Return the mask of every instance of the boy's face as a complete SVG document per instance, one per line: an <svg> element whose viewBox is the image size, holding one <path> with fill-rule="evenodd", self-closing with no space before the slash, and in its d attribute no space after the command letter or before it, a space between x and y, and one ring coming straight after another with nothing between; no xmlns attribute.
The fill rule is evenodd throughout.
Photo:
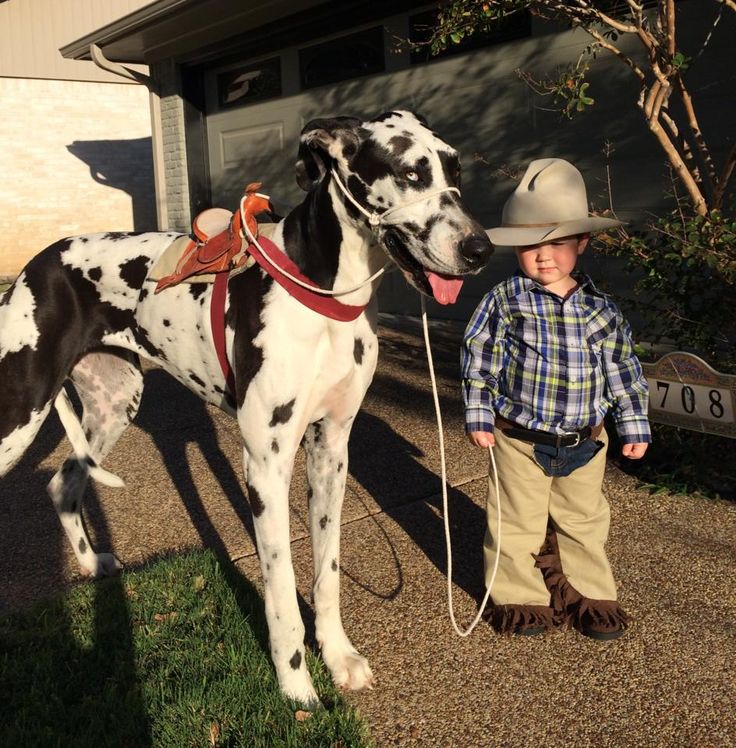
<svg viewBox="0 0 736 748"><path fill-rule="evenodd" d="M529 278L554 291L568 290L562 286L568 285L570 276L576 265L578 256L582 254L588 244L589 238L588 233L577 236L565 237L534 245L515 248L520 267Z"/></svg>

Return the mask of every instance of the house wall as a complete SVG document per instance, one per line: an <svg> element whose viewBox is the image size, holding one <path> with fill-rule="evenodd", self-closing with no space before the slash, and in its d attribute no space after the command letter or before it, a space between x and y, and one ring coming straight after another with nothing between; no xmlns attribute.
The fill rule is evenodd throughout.
<svg viewBox="0 0 736 748"><path fill-rule="evenodd" d="M0 4L0 107L4 114L0 121L0 230L3 240L0 246L0 277L14 277L31 257L49 244L65 236L102 230L155 230L156 220L151 153L151 130L148 93L145 88L98 69L92 62L63 60L57 48L89 31L148 3L140 0L8 0Z"/></svg>
<svg viewBox="0 0 736 748"><path fill-rule="evenodd" d="M0 107L14 116L0 118L0 171L3 175L0 185L0 276L14 276L31 257L49 244L66 236L104 230L148 230L156 227L151 158L150 122L147 90L140 86L38 79L0 78Z"/></svg>
<svg viewBox="0 0 736 748"><path fill-rule="evenodd" d="M636 105L639 90L635 77L609 53L601 53L592 67L590 92L596 101L589 111L568 121L549 100L535 94L516 72L519 68L541 78L577 59L591 40L585 32L533 22L531 36L420 65L410 65L408 51L386 53L386 71L303 91L298 85L299 51L316 40L304 40L270 49L263 58L281 57L283 96L238 107L218 109L215 87L218 75L248 61L246 44L241 62L228 57L208 64L204 72L210 180L214 205L235 206L243 185L254 179L261 181L282 215L303 197L293 178L300 126L314 117L346 115L368 118L392 108L412 109L425 115L433 128L459 151L463 166L463 200L486 228L498 225L503 204L517 183L506 175L511 171L521 174L532 159L556 155L574 162L585 176L590 204L598 211L612 206L618 217L638 227L651 214L667 211L673 182L665 158ZM688 80L704 131L712 144L714 158L721 164L736 131L736 108L728 105L736 93L736 73L729 63L736 21L726 13ZM486 290L517 267L512 249L499 247L484 272L466 280L459 303L447 308L431 304L433 315L466 319ZM713 21L695 0L680 3L680 41L688 51L700 49ZM588 251L581 262L583 268L618 294L630 293L632 280L620 263ZM399 273L385 277L380 290L382 311L417 314L419 310L418 296L409 293ZM364 28L383 24L387 40L408 36L407 13L362 24ZM621 40L625 52L637 58L643 54L641 44L630 38ZM322 40L335 37L327 31Z"/></svg>
<svg viewBox="0 0 736 748"><path fill-rule="evenodd" d="M4 0L0 5L0 77L40 78L118 82L117 76L102 70L91 62L64 59L58 51L61 46L83 36L91 30L102 26L149 4L152 0ZM138 70L146 70L141 65Z"/></svg>

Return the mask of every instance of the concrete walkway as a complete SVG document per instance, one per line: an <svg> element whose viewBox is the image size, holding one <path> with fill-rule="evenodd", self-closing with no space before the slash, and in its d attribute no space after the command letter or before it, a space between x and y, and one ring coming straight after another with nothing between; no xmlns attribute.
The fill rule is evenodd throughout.
<svg viewBox="0 0 736 748"><path fill-rule="evenodd" d="M736 743L736 504L685 497L651 496L617 468L609 467L605 487L614 515L609 550L623 605L635 620L628 634L617 642L598 644L569 631L531 639L500 638L482 623L468 639L457 638L448 620L437 437L421 336L416 327L384 318L379 369L351 438L351 463L343 522L342 593L345 627L354 643L370 660L378 682L374 691L348 695L369 723L378 746L638 746L728 746ZM227 553L250 579L260 585L249 513L240 489L239 440L234 421L203 404L160 371L148 371L142 410L104 466L127 480L123 491L96 486L87 493L88 523L101 549L113 549L129 568L162 553L206 545ZM76 565L45 492L45 485L68 451L57 422L51 419L21 464L0 483L0 611L21 607L78 579ZM482 545L487 468L486 455L464 441L457 378L457 334L440 326L432 332L445 428L454 554L455 607L462 626L468 624L482 595ZM299 458L292 489L293 552L299 592L308 601L311 581L311 554L307 533L304 466Z"/></svg>

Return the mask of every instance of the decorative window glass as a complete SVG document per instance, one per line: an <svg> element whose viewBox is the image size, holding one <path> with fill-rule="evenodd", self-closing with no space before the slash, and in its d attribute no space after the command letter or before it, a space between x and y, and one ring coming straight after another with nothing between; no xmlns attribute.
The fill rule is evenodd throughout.
<svg viewBox="0 0 736 748"><path fill-rule="evenodd" d="M436 25L437 10L429 10L410 16L409 21L409 38L412 43L420 45L418 49L410 53L411 64L420 64L481 48L521 38L531 36L531 15L526 11L518 11L495 22L492 28L486 31L477 31L457 44L451 43L448 48L435 55L431 54L429 45L427 43L431 36L431 31Z"/></svg>
<svg viewBox="0 0 736 748"><path fill-rule="evenodd" d="M300 76L302 89L308 89L385 71L384 38L383 28L379 26L302 49L299 53Z"/></svg>
<svg viewBox="0 0 736 748"><path fill-rule="evenodd" d="M224 72L217 76L217 88L218 104L220 108L227 108L240 106L277 97L282 94L281 73L281 64L279 58L272 58L258 63Z"/></svg>

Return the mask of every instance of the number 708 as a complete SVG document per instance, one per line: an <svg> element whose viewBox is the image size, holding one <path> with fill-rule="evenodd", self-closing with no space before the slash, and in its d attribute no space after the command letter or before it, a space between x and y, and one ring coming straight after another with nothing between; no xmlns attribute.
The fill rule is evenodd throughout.
<svg viewBox="0 0 736 748"><path fill-rule="evenodd" d="M696 394L692 387L688 385L676 385L680 387L680 404L684 413L693 414L696 410ZM725 411L722 402L722 392L717 389L710 389L708 392L709 404L709 411L712 417L718 419L723 418ZM663 394L659 406L660 409L667 409L667 400L671 386L669 382L657 381L657 391Z"/></svg>

